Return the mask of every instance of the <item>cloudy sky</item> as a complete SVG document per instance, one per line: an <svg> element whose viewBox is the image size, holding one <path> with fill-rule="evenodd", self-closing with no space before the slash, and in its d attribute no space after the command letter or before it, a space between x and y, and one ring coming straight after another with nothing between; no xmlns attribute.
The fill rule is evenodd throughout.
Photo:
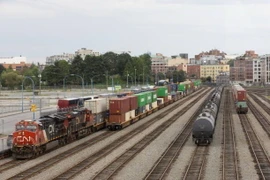
<svg viewBox="0 0 270 180"><path fill-rule="evenodd" d="M83 47L103 53L109 51L131 51L136 56L149 51L153 54L158 52L168 56L186 52L192 57L200 52L216 48L230 54L242 54L246 50L254 50L260 54L270 53L270 0L264 0L153 0L0 0L0 57L15 56L23 55L27 57L29 63L34 62L45 63L46 57L57 54L68 53L74 53L74 51Z"/></svg>

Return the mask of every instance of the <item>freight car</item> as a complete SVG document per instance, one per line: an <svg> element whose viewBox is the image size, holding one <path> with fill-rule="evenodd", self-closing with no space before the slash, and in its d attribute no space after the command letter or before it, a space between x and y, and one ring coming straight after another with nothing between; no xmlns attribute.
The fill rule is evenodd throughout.
<svg viewBox="0 0 270 180"><path fill-rule="evenodd" d="M83 107L83 105L84 101L94 99L96 99L100 96L93 95L95 96L87 96L75 98L67 98L59 99L57 104L58 106L58 110L60 111L73 109L79 107Z"/></svg>
<svg viewBox="0 0 270 180"><path fill-rule="evenodd" d="M244 113L245 115L248 111L248 108L246 100L247 100L246 90L241 86L238 84L236 84L232 86L232 91L233 97L235 104L236 112L239 114Z"/></svg>
<svg viewBox="0 0 270 180"><path fill-rule="evenodd" d="M43 153L46 149L46 145L51 142L58 140L59 144L63 145L77 139L87 135L94 131L95 126L92 113L88 110L84 108L80 108L68 113L60 112L45 116L41 117L37 120L22 120L15 125L15 131L13 134L13 145L12 147L13 157L18 159L25 158L31 158Z"/></svg>
<svg viewBox="0 0 270 180"><path fill-rule="evenodd" d="M207 145L211 143L213 137L215 126L216 119L218 114L219 107L223 90L223 87L218 87L211 95L207 100L208 101L206 105L202 110L201 114L197 117L193 125L192 134L193 141L198 145Z"/></svg>
<svg viewBox="0 0 270 180"><path fill-rule="evenodd" d="M179 93L179 84L171 83L165 86L158 86L150 91L144 92L137 92L137 94L120 98L110 99L109 108L109 118L106 125L109 130L118 130L123 128L156 111L178 100L183 97L183 93ZM196 91L191 89L196 87L187 83L186 81L185 87L186 85L189 89L188 94ZM193 83L192 81L188 83Z"/></svg>

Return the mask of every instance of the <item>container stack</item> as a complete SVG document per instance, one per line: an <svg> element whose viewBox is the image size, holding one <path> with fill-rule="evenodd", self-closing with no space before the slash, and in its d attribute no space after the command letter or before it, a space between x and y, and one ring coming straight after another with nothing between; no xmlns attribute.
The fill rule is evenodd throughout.
<svg viewBox="0 0 270 180"><path fill-rule="evenodd" d="M156 109L158 107L157 104L157 92L155 91L151 91L152 96L152 100L151 109Z"/></svg>
<svg viewBox="0 0 270 180"><path fill-rule="evenodd" d="M137 97L137 99L138 107L135 112L136 117L137 115L145 112L146 98L146 94L144 93L138 93L140 94L135 94L133 95Z"/></svg>
<svg viewBox="0 0 270 180"><path fill-rule="evenodd" d="M107 111L107 102L106 98L98 98L100 99L96 99L88 100L84 101L84 107L92 111L92 113L94 116L94 126L104 125L107 118L108 118ZM101 126L100 128L102 128Z"/></svg>
<svg viewBox="0 0 270 180"><path fill-rule="evenodd" d="M179 85L178 83L178 91L182 94L180 95L186 96L186 85L184 83L180 83Z"/></svg>
<svg viewBox="0 0 270 180"><path fill-rule="evenodd" d="M168 91L166 87L158 87L157 90L157 97L158 105L163 104L164 102L164 104L168 102Z"/></svg>
<svg viewBox="0 0 270 180"><path fill-rule="evenodd" d="M109 100L109 115L110 113L109 122L112 123L120 123L120 124L131 119L130 114L130 97L123 97L119 98L114 98Z"/></svg>

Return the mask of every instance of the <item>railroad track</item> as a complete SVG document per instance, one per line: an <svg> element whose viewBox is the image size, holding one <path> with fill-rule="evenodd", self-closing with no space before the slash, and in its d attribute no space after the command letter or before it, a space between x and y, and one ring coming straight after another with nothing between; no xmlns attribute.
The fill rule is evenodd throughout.
<svg viewBox="0 0 270 180"><path fill-rule="evenodd" d="M249 94L249 95L256 103L260 105L260 107L264 109L266 113L268 113L270 116L270 108L264 104L260 99L259 101L259 98L252 93ZM250 104L251 103L248 99L248 103Z"/></svg>
<svg viewBox="0 0 270 180"><path fill-rule="evenodd" d="M25 160L12 160L10 161L0 165L0 173L6 170L8 170L14 167L24 163L27 161Z"/></svg>
<svg viewBox="0 0 270 180"><path fill-rule="evenodd" d="M209 148L209 146L197 146L196 149L193 154L190 162L187 168L183 178L184 180L197 179L202 179L203 171L204 168L206 163L206 158L208 154Z"/></svg>
<svg viewBox="0 0 270 180"><path fill-rule="evenodd" d="M237 180L240 179L240 172L238 168L237 154L235 136L234 129L232 121L232 115L231 113L234 106L231 100L231 96L229 91L227 88L225 91L225 97L223 119L223 146L222 167L222 178L223 180L228 179L233 179Z"/></svg>
<svg viewBox="0 0 270 180"><path fill-rule="evenodd" d="M145 177L144 179L150 179L148 180L157 179L163 179L169 171L172 164L178 156L183 147L185 143L188 139L192 130L192 126L197 116L200 112L202 106L204 106L204 103L192 116L183 128L182 132L178 134L176 138L175 139L166 150L155 164L153 167Z"/></svg>
<svg viewBox="0 0 270 180"><path fill-rule="evenodd" d="M159 127L147 136L142 140L136 144L126 152L123 154L116 160L104 168L102 171L95 175L92 179L113 179L113 176L123 168L125 164L126 164L131 160L147 146L155 139L166 129L173 123L197 102L197 100L195 100L179 112L172 116L172 118L166 122L166 124ZM183 129L184 129L182 133L179 133L178 137L176 138L160 159L156 164L154 169L148 175L156 175L158 172L160 178L153 178L156 179L161 179L164 174L166 173L172 162L188 138L191 132L192 126L196 115L199 113L199 109L192 117ZM144 179L152 179L151 177L147 177Z"/></svg>
<svg viewBox="0 0 270 180"><path fill-rule="evenodd" d="M61 154L62 155L57 155L45 161L18 174L10 178L11 179L26 179L38 174L43 171L54 165L54 164L63 160L67 157L71 156L99 142L102 140L107 138L111 136L113 134L118 132L116 131L108 131L101 135L82 144L66 151ZM189 100L185 97L176 104L176 106L172 106L171 109L168 110L156 116L154 116L142 126L146 129L154 123L154 122L159 120L168 115L171 111L171 110L175 109L180 105ZM104 149L114 146L111 144L114 144L122 138L124 136L120 137L109 145L104 148ZM134 136L135 132L138 133L141 131L140 126L138 129L131 133L130 134L129 132L130 136ZM194 97L198 94L193 94L195 95L187 96L190 98ZM205 90L200 89L202 90L196 92L207 91L204 89ZM95 153L98 154L99 152Z"/></svg>
<svg viewBox="0 0 270 180"><path fill-rule="evenodd" d="M247 115L245 114L239 114L239 117L242 125L248 142L250 147L250 150L256 164L256 169L260 179L270 179L270 160L267 154L267 153L261 143L256 133L252 127L249 121L250 121Z"/></svg>
<svg viewBox="0 0 270 180"><path fill-rule="evenodd" d="M250 100L247 100L249 109L251 110L254 115L265 131L268 135L270 138L270 123L268 119L260 112ZM261 101L255 97L255 99L254 100L262 107L260 104Z"/></svg>
<svg viewBox="0 0 270 180"><path fill-rule="evenodd" d="M135 145L128 151L124 154L119 157L118 159L107 166L92 179L110 179L115 173L119 171L124 164L128 162L137 154L142 150L152 141L156 138L167 128L189 109L198 101L196 97L196 99L191 102L188 106L183 108L180 112L177 113L171 118L162 124L149 134L141 141ZM56 179L71 179L85 169L86 169L93 164L106 156L121 145L125 143L130 139L143 131L148 128L144 125L138 128L130 133L119 139L115 142L104 148L100 151L94 154L87 158L83 161L55 178ZM198 98L204 97L204 91ZM173 109L168 109L170 113Z"/></svg>

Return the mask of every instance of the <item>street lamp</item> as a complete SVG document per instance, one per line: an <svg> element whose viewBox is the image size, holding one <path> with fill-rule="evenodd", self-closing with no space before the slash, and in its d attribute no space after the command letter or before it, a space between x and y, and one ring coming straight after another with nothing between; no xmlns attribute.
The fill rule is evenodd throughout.
<svg viewBox="0 0 270 180"><path fill-rule="evenodd" d="M113 93L115 89L114 86L114 81L113 76L111 76L112 80L112 89Z"/></svg>
<svg viewBox="0 0 270 180"><path fill-rule="evenodd" d="M135 78L134 76L135 85L136 87L136 67L135 69Z"/></svg>
<svg viewBox="0 0 270 180"><path fill-rule="evenodd" d="M42 78L41 74L38 75L39 79L39 93L41 96L41 76Z"/></svg>
<svg viewBox="0 0 270 180"><path fill-rule="evenodd" d="M129 75L127 71L127 83L126 88L128 88L128 77Z"/></svg>
<svg viewBox="0 0 270 180"><path fill-rule="evenodd" d="M93 95L93 78L100 75L96 75L94 76L90 79L91 81L91 91ZM104 75L104 74L103 73L103 75Z"/></svg>
<svg viewBox="0 0 270 180"><path fill-rule="evenodd" d="M25 76L22 82L22 86L21 84L22 88L22 113L24 108L23 107L23 84L26 79L30 79L32 83L33 92L33 96L32 103L34 103L34 96L35 98L34 91L34 85L35 87L33 79L31 77L27 76ZM33 110L33 120L35 120L35 110Z"/></svg>

